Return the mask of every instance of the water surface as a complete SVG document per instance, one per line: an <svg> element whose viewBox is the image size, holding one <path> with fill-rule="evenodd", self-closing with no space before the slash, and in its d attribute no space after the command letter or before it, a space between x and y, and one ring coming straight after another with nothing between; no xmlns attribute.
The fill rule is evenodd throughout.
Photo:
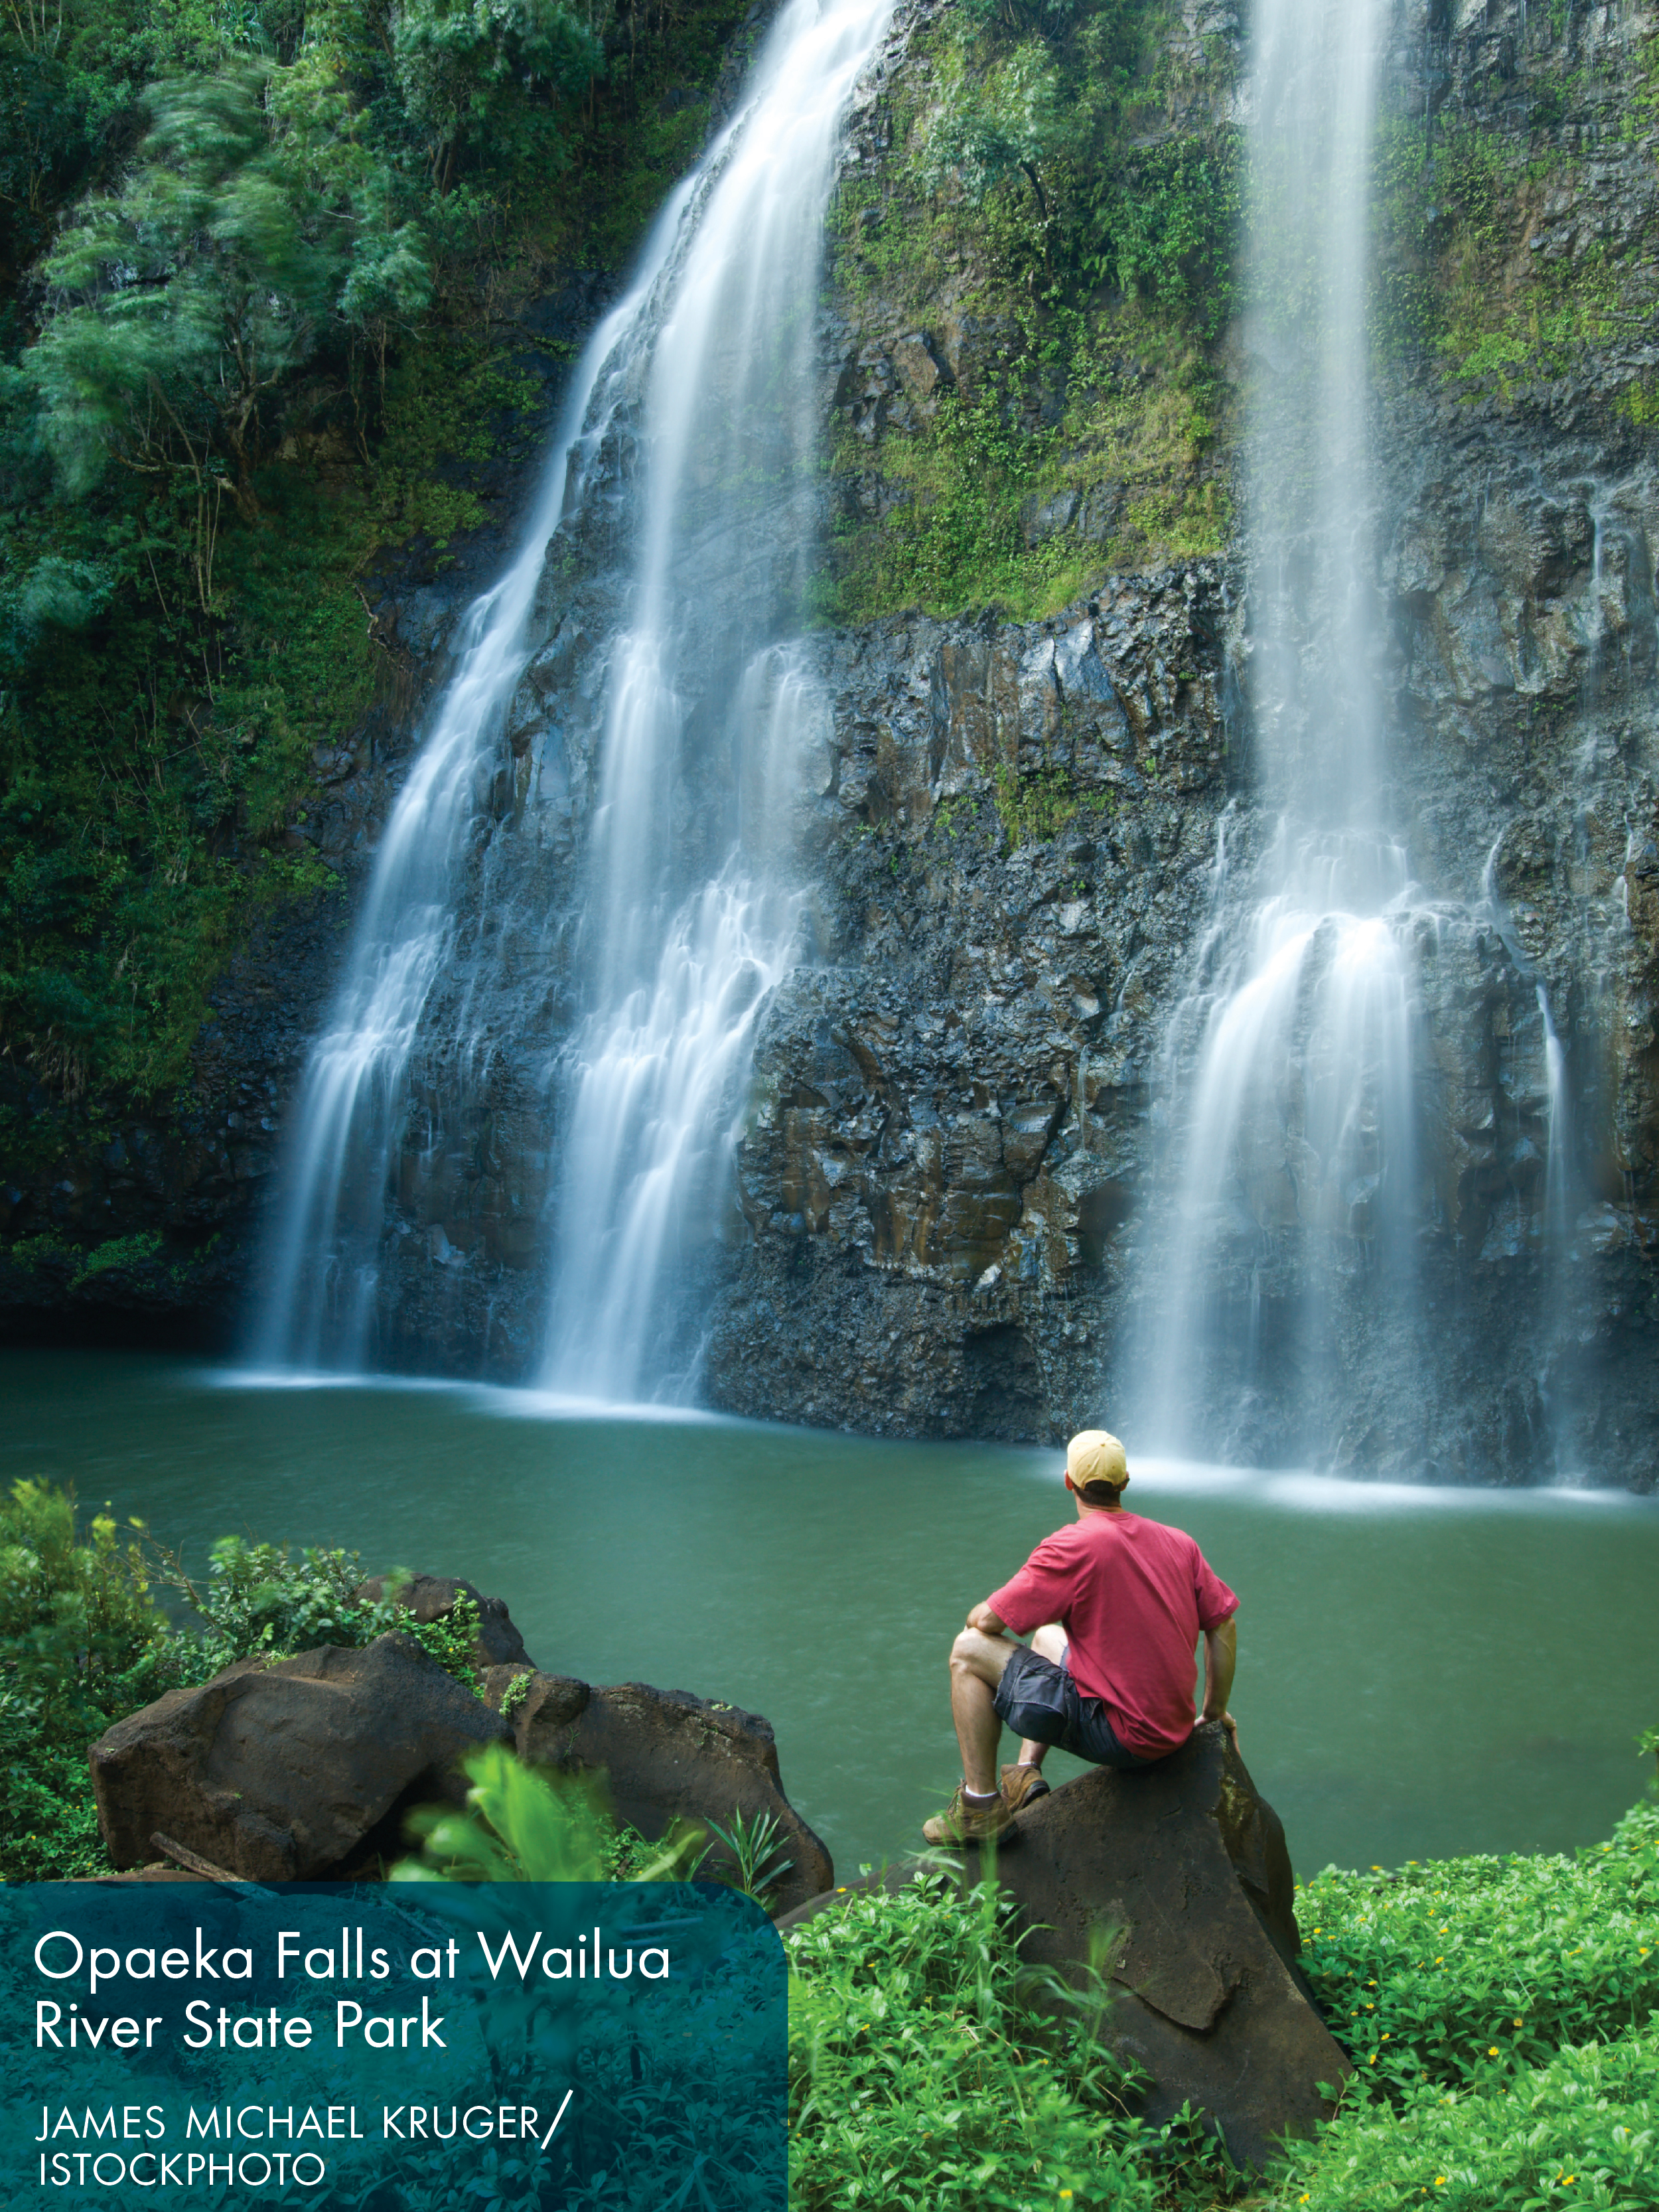
<svg viewBox="0 0 1659 2212"><path fill-rule="evenodd" d="M773 1721L787 1789L847 1870L903 1851L957 1778L944 1659L959 1622L1066 1514L1057 1452L974 1444L907 1444L696 1417L560 1413L526 1393L430 1385L261 1386L145 1356L32 1352L0 1354L0 1474L75 1481L83 1502L141 1516L199 1569L216 1534L356 1547L366 1565L463 1576L505 1599L538 1664L602 1683L633 1679L732 1701ZM1297 1872L1463 1851L1559 1849L1601 1838L1643 1784L1633 1736L1659 1717L1643 1627L1659 1581L1659 1502L1603 1492L1470 1492L1146 1463L1128 1493L1134 1507L1189 1529L1242 1599L1236 1712L1247 1763L1285 1820Z"/></svg>

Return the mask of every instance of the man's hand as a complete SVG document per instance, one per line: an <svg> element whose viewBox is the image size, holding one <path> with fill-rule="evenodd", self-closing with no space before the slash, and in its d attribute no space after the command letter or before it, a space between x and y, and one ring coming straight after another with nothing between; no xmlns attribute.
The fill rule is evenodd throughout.
<svg viewBox="0 0 1659 2212"><path fill-rule="evenodd" d="M965 1626L992 1637L1000 1637L1006 1633L1006 1625L992 1609L988 1602L982 1602L971 1609L966 1619Z"/></svg>

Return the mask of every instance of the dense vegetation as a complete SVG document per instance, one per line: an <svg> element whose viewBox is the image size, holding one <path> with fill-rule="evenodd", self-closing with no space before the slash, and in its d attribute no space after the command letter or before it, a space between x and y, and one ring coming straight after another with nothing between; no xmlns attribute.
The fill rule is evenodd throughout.
<svg viewBox="0 0 1659 2212"><path fill-rule="evenodd" d="M405 546L418 574L485 515L477 470L495 452L526 456L545 414L549 350L529 351L514 309L573 269L615 267L706 128L708 92L742 8L729 0L18 0L0 27L0 1144L15 1174L57 1142L45 1105L66 1100L96 1116L179 1085L210 981L261 908L332 880L312 840L319 766L394 673L358 581L378 548Z"/></svg>
<svg viewBox="0 0 1659 2212"><path fill-rule="evenodd" d="M113 1723L174 1686L202 1680L235 1660L259 1654L280 1656L325 1644L359 1647L393 1626L406 1628L457 1678L472 1686L472 1621L465 1598L441 1621L416 1627L397 1603L395 1587L373 1604L354 1597L366 1574L356 1554L318 1547L299 1554L230 1536L213 1547L209 1576L198 1584L136 1523L124 1532L106 1512L82 1528L72 1498L46 1484L21 1481L0 1506L0 1881L63 1879L108 1871L98 1832L87 1761L88 1747ZM169 1593L181 1618L176 1623L163 1601Z"/></svg>
<svg viewBox="0 0 1659 2212"><path fill-rule="evenodd" d="M1136 2118L1134 2080L1100 2057L1086 2002L1057 2021L1034 2007L994 1899L926 1876L896 1896L858 1897L808 1923L790 1942L803 1989L792 2048L796 2203L811 2212L916 2207L1205 2208L1230 2203L1261 2212L1394 2212L1429 2203L1474 2212L1548 2212L1565 2205L1649 2212L1659 2203L1659 1808L1650 1800L1626 1817L1611 1842L1567 1857L1466 1858L1360 1875L1327 1871L1297 1896L1308 1972L1322 2010L1357 2067L1333 2123L1260 2182L1231 2172L1189 2118L1158 2130Z"/></svg>

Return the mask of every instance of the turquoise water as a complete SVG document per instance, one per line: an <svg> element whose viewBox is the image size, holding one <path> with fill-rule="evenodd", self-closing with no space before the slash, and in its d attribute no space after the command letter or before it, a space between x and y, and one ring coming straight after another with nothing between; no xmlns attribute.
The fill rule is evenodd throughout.
<svg viewBox="0 0 1659 2212"><path fill-rule="evenodd" d="M216 1534L356 1547L366 1565L465 1576L506 1601L538 1664L600 1682L635 1679L732 1701L773 1721L787 1790L847 1871L904 1850L957 1778L944 1660L961 1619L1066 1514L1056 1452L968 1444L902 1444L710 1419L562 1413L526 1394L434 1385L256 1386L224 1372L134 1355L10 1352L0 1356L0 1473L73 1480L83 1501L141 1516L199 1567ZM1643 1786L1633 1736L1659 1720L1659 1680L1646 1627L1659 1582L1659 1503L1613 1492L1451 1491L1146 1463L1137 1468L1130 1505L1189 1529L1241 1598L1237 1714L1246 1762L1285 1820L1297 1872L1464 1851L1558 1849L1599 1838Z"/></svg>

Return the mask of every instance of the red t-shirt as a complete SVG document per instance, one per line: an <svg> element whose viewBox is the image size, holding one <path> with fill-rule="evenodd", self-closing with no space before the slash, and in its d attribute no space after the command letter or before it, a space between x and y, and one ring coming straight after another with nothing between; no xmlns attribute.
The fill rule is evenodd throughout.
<svg viewBox="0 0 1659 2212"><path fill-rule="evenodd" d="M1195 1648L1199 1633L1218 1626L1237 1609L1237 1595L1214 1573L1189 1534L1121 1510L1090 1512L1042 1541L1017 1575L987 1601L993 1610L1017 1635L1058 1621L1068 1634L1066 1664L1082 1695L1103 1699L1114 1729L1128 1748L1145 1757L1160 1757L1184 1744L1194 1727Z"/></svg>

